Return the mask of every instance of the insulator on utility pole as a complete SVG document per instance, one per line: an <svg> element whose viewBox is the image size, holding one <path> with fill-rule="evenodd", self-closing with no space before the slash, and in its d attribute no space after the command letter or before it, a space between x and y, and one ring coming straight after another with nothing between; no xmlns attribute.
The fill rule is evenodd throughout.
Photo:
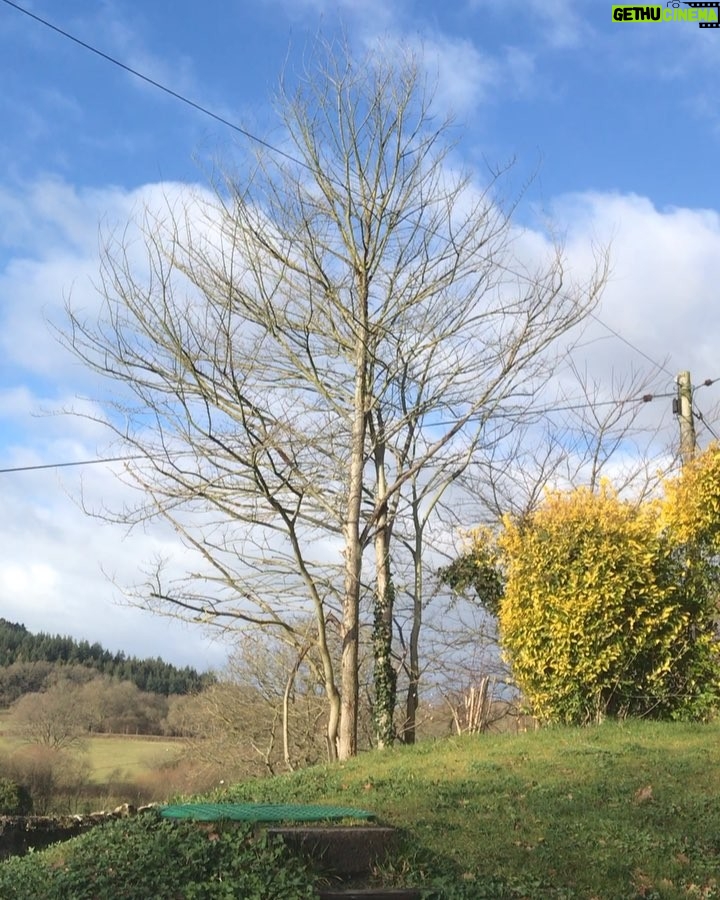
<svg viewBox="0 0 720 900"><path fill-rule="evenodd" d="M677 378L678 394L676 407L680 426L680 449L683 466L693 459L696 445L696 439L692 406L692 387L690 371L683 371L678 374Z"/></svg>

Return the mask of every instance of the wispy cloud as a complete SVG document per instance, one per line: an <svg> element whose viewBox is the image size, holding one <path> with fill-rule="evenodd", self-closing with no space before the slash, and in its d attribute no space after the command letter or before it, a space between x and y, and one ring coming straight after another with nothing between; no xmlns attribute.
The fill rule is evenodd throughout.
<svg viewBox="0 0 720 900"><path fill-rule="evenodd" d="M462 114L473 110L493 94L501 80L501 65L497 60L485 55L469 40L439 36L435 38L418 39L417 45L426 67L431 75L437 75L436 105L442 110Z"/></svg>
<svg viewBox="0 0 720 900"><path fill-rule="evenodd" d="M406 7L404 0L389 3L384 0L261 0L265 6L282 8L284 12L294 18L306 20L308 13L314 13L318 18L318 25L322 17L330 23L339 19L347 23L351 22L364 32L384 29L396 23Z"/></svg>
<svg viewBox="0 0 720 900"><path fill-rule="evenodd" d="M581 44L591 30L588 21L593 8L589 0L469 0L469 8L476 11L481 10L490 15L511 18L518 35L540 29L544 42L553 48L574 48Z"/></svg>
<svg viewBox="0 0 720 900"><path fill-rule="evenodd" d="M570 259L580 268L586 266L589 248L593 242L610 243L612 250L612 277L605 292L599 317L659 363L668 358L670 371L692 368L699 379L713 377L717 366L717 337L720 333L720 308L716 301L716 286L720 281L720 215L714 210L677 208L657 209L649 199L634 195L584 193L558 199L554 206L557 219L567 230L567 246ZM631 365L646 366L648 361L617 339L612 337L589 352L597 371L628 370ZM598 335L608 339L608 333L598 326Z"/></svg>
<svg viewBox="0 0 720 900"><path fill-rule="evenodd" d="M381 49L386 58L408 52L413 55L424 68L434 89L434 109L442 115L452 114L462 118L476 111L482 105L533 93L536 88L534 56L530 53L517 47L505 47L497 54L486 53L469 39L438 34L418 33L410 35L396 32L373 37L367 41L367 46Z"/></svg>
<svg viewBox="0 0 720 900"><path fill-rule="evenodd" d="M197 93L199 84L191 57L186 54L168 54L166 46L162 55L151 49L151 39L147 36L141 12L129 11L111 0L103 0L92 16L83 15L77 26L78 37L84 34L102 35L102 39L96 37L90 42L104 52L116 57L124 64L161 84L170 86L179 93ZM141 80L127 74L135 87L144 90L154 90Z"/></svg>

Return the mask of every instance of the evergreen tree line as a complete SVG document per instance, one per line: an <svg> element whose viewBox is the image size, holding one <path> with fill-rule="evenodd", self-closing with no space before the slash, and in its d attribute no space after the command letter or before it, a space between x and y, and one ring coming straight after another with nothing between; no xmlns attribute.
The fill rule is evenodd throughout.
<svg viewBox="0 0 720 900"><path fill-rule="evenodd" d="M129 681L144 692L168 696L195 693L215 682L215 676L210 673L199 673L192 667L179 668L160 659L139 659L121 652L113 654L97 642L90 644L87 640L77 641L71 637L43 633L33 634L22 625L0 618L0 705L6 706L25 693L41 690L51 669L56 666L84 666L120 681Z"/></svg>

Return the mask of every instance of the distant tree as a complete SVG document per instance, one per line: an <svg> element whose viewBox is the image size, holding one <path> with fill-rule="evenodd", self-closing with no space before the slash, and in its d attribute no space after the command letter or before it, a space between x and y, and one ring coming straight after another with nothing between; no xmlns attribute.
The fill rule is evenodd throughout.
<svg viewBox="0 0 720 900"><path fill-rule="evenodd" d="M0 708L6 708L25 693L37 693L45 689L51 682L54 676L55 668L54 664L45 661L29 662L16 661L0 668Z"/></svg>
<svg viewBox="0 0 720 900"><path fill-rule="evenodd" d="M48 680L40 672L48 673L52 667L68 668L63 677L81 681L91 677L90 673L84 676L79 669L94 670L133 682L141 690L164 695L194 691L213 682L214 676L210 673L201 674L191 667L179 668L158 658L142 660L126 656L124 652L112 654L97 643L91 645L86 641L76 641L70 637L54 636L43 633L35 634L28 632L25 627L0 619L0 705L7 705L23 693L36 692L44 688ZM27 687L21 684L23 676L27 678ZM78 670L72 677L68 671L73 668ZM9 672L7 667L15 667Z"/></svg>
<svg viewBox="0 0 720 900"><path fill-rule="evenodd" d="M33 744L16 749L11 756L0 759L0 771L6 777L25 787L32 804L32 812L37 815L46 815L52 812L65 814L77 808L83 791L90 779L90 764L84 753L79 753L76 746L63 751L46 745Z"/></svg>
<svg viewBox="0 0 720 900"><path fill-rule="evenodd" d="M11 664L18 659L19 651L29 634L24 626L16 623L12 623L4 619L0 618L0 666L6 666Z"/></svg>
<svg viewBox="0 0 720 900"><path fill-rule="evenodd" d="M89 729L96 732L123 734L161 734L165 729L165 721L168 711L168 699L163 695L142 691L132 682L115 680L103 675L88 683L77 693L75 700Z"/></svg>
<svg viewBox="0 0 720 900"><path fill-rule="evenodd" d="M12 705L8 719L8 730L30 743L40 744L55 750L59 750L78 745L87 731L87 723L84 712L78 708L75 693L62 684L56 684L43 693L25 694Z"/></svg>
<svg viewBox="0 0 720 900"><path fill-rule="evenodd" d="M241 776L257 776L314 764L326 756L324 728L327 711L322 688L322 668L309 632L305 651L298 654L293 645L279 641L269 642L267 633L255 630L239 636L226 668L216 684L192 696L171 698L167 721L168 732L187 738L193 757ZM369 725L369 712L364 705L362 720L363 726ZM367 745L368 727L363 727L363 746Z"/></svg>

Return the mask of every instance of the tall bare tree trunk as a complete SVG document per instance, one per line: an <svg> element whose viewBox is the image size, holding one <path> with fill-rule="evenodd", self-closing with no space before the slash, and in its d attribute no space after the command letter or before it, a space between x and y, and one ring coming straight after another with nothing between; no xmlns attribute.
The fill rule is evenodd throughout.
<svg viewBox="0 0 720 900"><path fill-rule="evenodd" d="M367 375L367 309L365 305L362 327L362 340L358 341L355 374L355 383L347 509L345 528L345 586L343 604L341 674L341 705L338 738L338 757L342 760L355 756L357 749L359 678L359 625L360 583L362 564L362 549L360 529L366 425Z"/></svg>
<svg viewBox="0 0 720 900"><path fill-rule="evenodd" d="M422 621L423 601L423 523L420 522L417 503L413 503L413 522L415 545L412 555L413 563L413 607L412 624L409 645L409 660L407 668L408 680L405 708L405 720L403 726L402 738L405 744L414 744L416 739L417 713L419 698L420 665L419 660L419 641Z"/></svg>
<svg viewBox="0 0 720 900"><path fill-rule="evenodd" d="M391 533L386 495L387 483L385 468L385 439L381 416L378 414L378 425L375 441L376 494L379 506L374 543L376 564L376 584L373 635L374 681L375 694L374 703L374 724L377 747L384 748L393 744L395 736L394 719L397 678L392 659L394 590L392 582L390 563L390 541Z"/></svg>

